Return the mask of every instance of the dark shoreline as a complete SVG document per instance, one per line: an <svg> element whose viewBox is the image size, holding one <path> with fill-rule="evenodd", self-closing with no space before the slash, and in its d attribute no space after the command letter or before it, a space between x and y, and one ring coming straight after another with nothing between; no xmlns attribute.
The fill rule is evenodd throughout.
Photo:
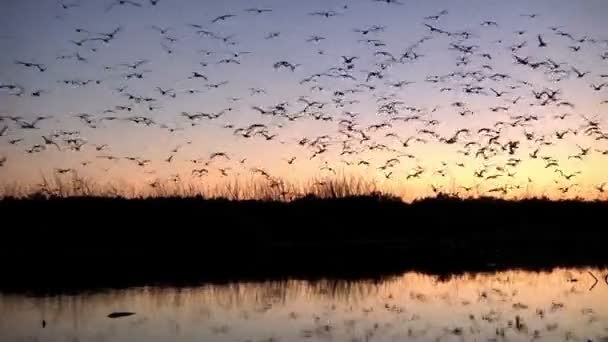
<svg viewBox="0 0 608 342"><path fill-rule="evenodd" d="M381 279L409 271L417 271L446 277L466 272L489 272L514 268L537 271L560 267L608 267L608 226L608 202L527 200L515 202L491 199L462 200L444 197L406 204L394 198L377 196L364 196L338 199L307 198L293 202L206 200L199 198L151 199L134 200L101 198L5 199L0 201L2 218L16 218L13 224L5 224L2 233L4 243L0 253L4 264L0 291L22 293L64 292L147 285L188 285L253 280L309 279Z"/></svg>

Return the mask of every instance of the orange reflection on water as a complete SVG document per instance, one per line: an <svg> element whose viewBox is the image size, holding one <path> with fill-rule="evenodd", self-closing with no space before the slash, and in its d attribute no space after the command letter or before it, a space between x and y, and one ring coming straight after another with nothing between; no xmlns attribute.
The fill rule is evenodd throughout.
<svg viewBox="0 0 608 342"><path fill-rule="evenodd" d="M608 285L601 280L590 290L594 280L588 271L599 279L608 274L608 270L590 269L557 269L550 272L505 271L494 274L469 274L446 279L415 273L407 273L399 277L379 282L364 281L352 282L328 280L313 282L295 280L275 282L238 283L180 288L138 288L97 293L38 298L6 294L0 296L0 334L6 341L21 340L60 341L77 339L81 341L159 341L163 340L184 341L278 341L317 340L382 341L405 340L486 340L490 338L513 341L599 340L608 336ZM135 315L119 319L110 319L105 316L114 311L133 311ZM40 324L43 319L48 323L45 329Z"/></svg>

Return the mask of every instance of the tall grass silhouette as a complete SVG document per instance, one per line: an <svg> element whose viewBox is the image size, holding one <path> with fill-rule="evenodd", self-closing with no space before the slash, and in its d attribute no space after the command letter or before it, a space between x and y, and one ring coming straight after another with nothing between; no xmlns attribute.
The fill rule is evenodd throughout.
<svg viewBox="0 0 608 342"><path fill-rule="evenodd" d="M36 184L25 185L16 182L3 184L0 188L0 198L18 198L22 199L33 198L99 197L110 198L187 198L191 197L209 199L223 198L234 201L249 200L276 201L291 201L304 197L312 197L320 199L335 199L358 196L367 196L374 197L383 196L404 198L408 195L406 187L398 192L379 183L361 176L350 175L316 178L296 183L276 178L268 178L230 179L216 183L192 182L177 180L157 180L147 185L138 187L123 181L108 182L104 183L74 173L67 175L41 175L40 181ZM491 196L480 191L478 186L469 192L459 192L455 185L435 191L432 196L411 198L410 200L421 200L427 198L459 198L463 199L496 198L506 198L498 194ZM537 199L549 200L545 192L535 192L527 190L511 200ZM596 197L569 197L570 200L584 201L607 200L608 194L598 193ZM550 197L554 200L560 197Z"/></svg>

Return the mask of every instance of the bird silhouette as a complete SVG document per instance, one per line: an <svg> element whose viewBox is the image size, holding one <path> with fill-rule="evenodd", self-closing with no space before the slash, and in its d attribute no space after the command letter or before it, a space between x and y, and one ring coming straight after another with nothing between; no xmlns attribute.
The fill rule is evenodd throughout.
<svg viewBox="0 0 608 342"><path fill-rule="evenodd" d="M112 10L114 8L119 6L123 6L142 7L141 3L137 2L133 0L114 0L106 6L106 11Z"/></svg>
<svg viewBox="0 0 608 342"><path fill-rule="evenodd" d="M226 15L221 15L215 18L210 22L215 23L216 23L220 21L225 21L230 18L236 17L236 15L230 14L224 14Z"/></svg>
<svg viewBox="0 0 608 342"><path fill-rule="evenodd" d="M61 150L60 146L54 141L50 138L45 136L42 136L42 138L44 142L45 145L53 145L58 149L56 150Z"/></svg>
<svg viewBox="0 0 608 342"><path fill-rule="evenodd" d="M289 68L293 73L294 70L302 64L293 64L289 62L285 61L281 61L274 63L273 66L276 69L285 68Z"/></svg>
<svg viewBox="0 0 608 342"><path fill-rule="evenodd" d="M590 73L591 72L582 72L577 69L578 68L572 67L572 71L576 74L577 78L582 78L586 75Z"/></svg>
<svg viewBox="0 0 608 342"><path fill-rule="evenodd" d="M266 8L248 8L250 9L246 9L245 11L250 13L259 14L268 13L272 12L272 9Z"/></svg>
<svg viewBox="0 0 608 342"><path fill-rule="evenodd" d="M313 12L309 13L309 15L314 16L319 16L327 18L338 16L340 15L340 14L334 11L315 11L317 12Z"/></svg>
<svg viewBox="0 0 608 342"><path fill-rule="evenodd" d="M21 65L26 67L29 68L35 68L40 72L45 72L47 69L45 65L37 63L28 62L20 61L19 60L15 62L17 65Z"/></svg>

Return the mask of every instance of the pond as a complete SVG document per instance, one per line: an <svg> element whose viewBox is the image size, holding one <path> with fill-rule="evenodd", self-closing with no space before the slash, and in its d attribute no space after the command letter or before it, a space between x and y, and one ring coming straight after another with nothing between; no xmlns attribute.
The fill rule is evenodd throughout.
<svg viewBox="0 0 608 342"><path fill-rule="evenodd" d="M9 293L0 294L0 341L11 341L266 341L568 341L608 341L608 285L605 280L608 269L560 269L544 272L533 272L518 270L440 277L412 272L381 280L293 280L215 284L201 284L185 287L144 287L84 292L46 296Z"/></svg>

